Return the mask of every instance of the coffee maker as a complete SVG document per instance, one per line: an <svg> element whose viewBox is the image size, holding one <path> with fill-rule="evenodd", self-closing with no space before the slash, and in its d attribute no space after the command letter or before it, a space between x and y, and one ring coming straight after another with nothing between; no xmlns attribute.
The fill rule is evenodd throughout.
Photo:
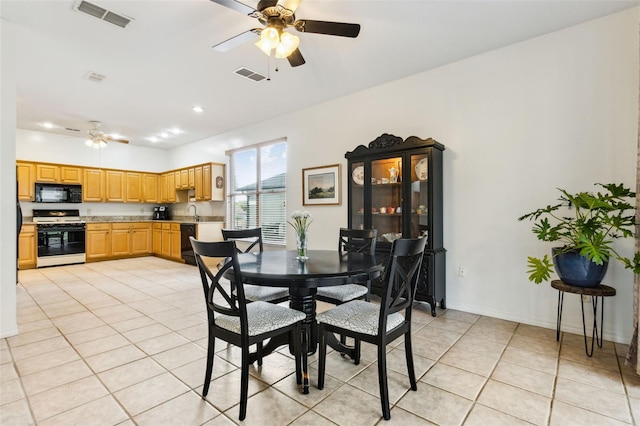
<svg viewBox="0 0 640 426"><path fill-rule="evenodd" d="M153 216L153 220L169 220L169 212L167 207L163 206L156 206L155 208L154 206Z"/></svg>

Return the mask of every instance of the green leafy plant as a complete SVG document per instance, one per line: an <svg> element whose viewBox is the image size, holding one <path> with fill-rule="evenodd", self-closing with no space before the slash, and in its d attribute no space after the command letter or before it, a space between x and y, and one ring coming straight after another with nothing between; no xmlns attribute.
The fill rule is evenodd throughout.
<svg viewBox="0 0 640 426"><path fill-rule="evenodd" d="M623 263L626 268L631 270L636 274L640 274L640 252L635 253L633 259L624 258L618 254L612 246L613 239L633 237L635 222L635 207L630 203L635 201L636 194L622 185L596 183L607 192L581 192L571 195L566 190L558 188L561 193L560 203L536 210L520 217L519 221L527 219L534 222L532 230L539 240L551 242L557 241L562 245L555 255L571 251L577 251L594 263L601 265L612 257ZM545 255L541 258L528 257L529 279L537 284L549 280L553 269L552 257ZM567 206L574 211L573 217L562 217L559 210Z"/></svg>

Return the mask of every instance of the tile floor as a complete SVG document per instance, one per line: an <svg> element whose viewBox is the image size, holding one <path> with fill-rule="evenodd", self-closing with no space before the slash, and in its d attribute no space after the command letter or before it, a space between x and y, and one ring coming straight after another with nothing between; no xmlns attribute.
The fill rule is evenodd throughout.
<svg viewBox="0 0 640 426"><path fill-rule="evenodd" d="M152 257L20 271L21 285L17 286L19 335L0 340L0 425L188 425L237 423L239 392L238 350L218 343L212 383L207 399L200 398L206 355L206 315L197 268ZM585 357L582 336L564 334L560 345L555 339L555 331L452 310L441 311L436 319L431 316L427 305L418 304L414 310L413 348L418 382L418 392L409 391L401 342L388 348L388 371L392 417L388 424L381 420L374 347L363 344L363 361L358 367L333 352L328 358L325 390L317 390L316 356L310 358L311 393L303 396L295 383L293 358L284 349L267 357L262 368L251 368L247 424L274 425L371 425L375 424L502 425L532 424L549 425L612 425L640 423L640 377L623 365L627 346L608 342L590 358Z"/></svg>

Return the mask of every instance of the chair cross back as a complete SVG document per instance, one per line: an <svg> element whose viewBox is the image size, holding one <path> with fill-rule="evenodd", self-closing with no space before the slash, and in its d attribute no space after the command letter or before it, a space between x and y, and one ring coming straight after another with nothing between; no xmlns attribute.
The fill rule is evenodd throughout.
<svg viewBox="0 0 640 426"><path fill-rule="evenodd" d="M406 310L409 317L411 313L411 307L417 283L421 261L426 243L426 238L422 238L417 240L396 240L393 245L391 255L388 262L385 287L385 293L382 300L382 314L380 317L381 322L385 320L388 315L402 310Z"/></svg>
<svg viewBox="0 0 640 426"><path fill-rule="evenodd" d="M339 235L340 235L338 249L340 256L345 252L367 253L373 255L375 254L378 229L366 229L362 230L356 229L340 228Z"/></svg>
<svg viewBox="0 0 640 426"><path fill-rule="evenodd" d="M246 309L243 310L239 300L244 300L243 285L235 286L238 295L229 292L221 285L220 280L227 270L233 267L236 281L242 283L242 278L237 259L237 249L234 241L222 242L215 245L207 244L190 237L191 242L194 249L195 258L198 265L207 304L212 311L226 315L233 316L241 318L241 323L242 331L246 332ZM227 260L220 268L218 272L214 274L208 266L201 257L226 258ZM227 306L222 305L213 301L216 290L221 295L226 302ZM211 323L215 322L214 318L210 318ZM209 315L213 313L208 310Z"/></svg>
<svg viewBox="0 0 640 426"><path fill-rule="evenodd" d="M223 229L222 233L224 241L232 241L243 240L251 243L244 251L236 246L237 254L248 253L254 251L256 246L258 246L259 252L263 252L263 244L261 228L253 228L249 229L241 229L235 230Z"/></svg>

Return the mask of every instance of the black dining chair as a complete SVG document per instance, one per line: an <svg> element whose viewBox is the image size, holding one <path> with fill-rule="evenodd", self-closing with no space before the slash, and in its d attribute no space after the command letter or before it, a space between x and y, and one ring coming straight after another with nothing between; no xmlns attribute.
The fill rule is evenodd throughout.
<svg viewBox="0 0 640 426"><path fill-rule="evenodd" d="M353 229L341 228L339 232L339 238L338 251L341 256L346 252L367 253L371 255L375 255L377 236L378 232L377 229ZM339 286L319 287L315 299L336 305L342 304L352 300L363 298L367 301L369 301L371 285L371 281L369 280L361 284L348 284Z"/></svg>
<svg viewBox="0 0 640 426"><path fill-rule="evenodd" d="M346 335L355 339L358 345L363 341L376 345L380 396L384 420L390 419L389 397L386 367L386 345L404 335L405 354L411 390L417 390L411 343L411 319L413 299L426 243L426 237L418 239L398 239L393 242L384 280L384 290L380 304L359 300L354 300L331 309L318 315L319 329L319 349L318 388L323 390L326 362L327 333Z"/></svg>
<svg viewBox="0 0 640 426"><path fill-rule="evenodd" d="M213 366L216 338L220 339L241 348L241 384L239 420L246 418L250 358L249 347L254 344L261 344L264 340L287 333L294 346L297 384L301 384L303 376L307 378L307 349L303 338L301 321L307 317L304 313L278 305L261 301L247 303L242 282L242 274L238 265L236 244L232 241L224 242L203 242L190 237L202 283L208 315L208 339L206 371L202 395L204 398L208 394ZM220 284L220 278L231 269L234 276L235 294L225 290L225 286ZM228 258L217 273L213 273L203 258Z"/></svg>
<svg viewBox="0 0 640 426"><path fill-rule="evenodd" d="M242 249L236 245L238 253L263 252L263 241L261 228L252 228L250 229L240 229L234 230L226 229L222 229L222 233L224 241L233 241L247 245ZM288 287L270 287L246 284L244 290L247 301L263 301L277 304L289 300L289 292Z"/></svg>

